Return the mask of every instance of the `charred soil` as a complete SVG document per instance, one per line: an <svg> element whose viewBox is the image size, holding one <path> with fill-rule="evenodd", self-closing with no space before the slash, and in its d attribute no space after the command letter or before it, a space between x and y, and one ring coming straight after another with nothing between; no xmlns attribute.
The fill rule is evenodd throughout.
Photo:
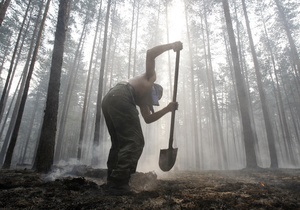
<svg viewBox="0 0 300 210"><path fill-rule="evenodd" d="M184 171L176 172L172 172L161 175L157 178L156 174L152 172L146 173L138 173L133 176L130 185L135 193L116 196L108 193L101 187L105 180L105 170L95 169L82 166L71 169L73 170L57 177L50 174L46 175L37 173L30 170L0 170L0 209L37 209L273 209L300 209L300 169L281 169L273 170L267 169L251 170L229 171L210 171L190 172Z"/></svg>

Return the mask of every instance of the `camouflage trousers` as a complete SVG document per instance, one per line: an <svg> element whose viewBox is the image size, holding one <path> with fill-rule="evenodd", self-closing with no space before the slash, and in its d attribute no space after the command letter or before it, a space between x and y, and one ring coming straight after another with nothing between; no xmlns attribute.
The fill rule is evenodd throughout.
<svg viewBox="0 0 300 210"><path fill-rule="evenodd" d="M142 153L144 145L144 139L140 122L139 115L134 99L134 95L133 88L127 83L119 83L107 93L103 99L102 104L102 110L111 139L111 146L107 162L108 172L107 180L113 182L128 183L131 174L135 173L138 161Z"/></svg>

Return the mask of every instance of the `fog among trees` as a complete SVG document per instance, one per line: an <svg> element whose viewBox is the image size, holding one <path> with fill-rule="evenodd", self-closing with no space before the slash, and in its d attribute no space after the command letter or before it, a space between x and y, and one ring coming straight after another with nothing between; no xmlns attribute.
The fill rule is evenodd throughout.
<svg viewBox="0 0 300 210"><path fill-rule="evenodd" d="M0 161L2 168L13 168L21 166L29 166L45 172L49 171L52 165L71 163L83 164L99 168L105 168L110 145L110 138L101 111L101 99L113 85L144 72L146 50L157 45L177 41L183 42L180 61L177 100L180 105L175 118L174 144L178 149L177 161L173 170L196 170L257 168L300 168L300 156L300 4L299 0L234 0L230 1L226 0L106 0L44 0L40 1L24 0L1 0L0 9ZM146 124L141 117L145 141L145 147L137 169L145 171L159 170L158 159L160 150L168 147L170 121L171 114L154 123ZM173 80L175 65L175 52L170 51L156 59L157 82L165 88L160 107L166 106L172 99Z"/></svg>

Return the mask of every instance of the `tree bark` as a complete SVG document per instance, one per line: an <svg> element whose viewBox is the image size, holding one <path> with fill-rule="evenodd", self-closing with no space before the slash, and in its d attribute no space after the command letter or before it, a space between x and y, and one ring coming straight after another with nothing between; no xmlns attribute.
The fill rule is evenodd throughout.
<svg viewBox="0 0 300 210"><path fill-rule="evenodd" d="M139 21L140 9L141 5L140 7L140 1L138 1L137 8L137 15L136 22L135 37L134 52L133 68L133 77L136 76L136 68L137 58L136 60L137 54L137 49L138 37Z"/></svg>
<svg viewBox="0 0 300 210"><path fill-rule="evenodd" d="M13 130L16 123L18 111L20 107L21 100L24 90L26 82L26 78L28 74L30 62L31 57L34 46L34 41L38 31L38 25L40 21L40 18L37 18L36 22L35 23L34 29L29 50L28 51L27 59L24 67L22 76L20 79L18 87L20 87L21 88L16 88L17 91L19 89L18 94L16 91L15 93L17 96L9 125L8 129L6 133L5 139L1 149L0 156L0 163L2 164L6 151L9 141L10 141ZM8 112L6 116L5 116L3 128L1 130L0 134L2 134L4 127L8 117L9 111ZM41 15L42 11L42 3L39 9L38 17L42 16Z"/></svg>
<svg viewBox="0 0 300 210"><path fill-rule="evenodd" d="M2 94L0 101L0 119L2 119L3 114L7 98L9 91L9 87L12 80L13 68L15 59L19 45L19 44L24 26L25 24L31 3L32 0L29 0L27 8L21 25L20 29L15 46L11 60L10 66L8 72L8 73L5 84L3 89Z"/></svg>
<svg viewBox="0 0 300 210"><path fill-rule="evenodd" d="M101 17L102 4L102 0L101 1L98 16L97 20L95 33L91 55L89 66L87 83L86 84L84 100L82 115L81 119L81 123L79 139L78 146L77 155L77 159L80 160L81 160L82 154L82 146L83 138L85 130L87 115L88 106L87 108L88 102L88 95L90 91L90 84L92 69L93 60L94 56L94 52L96 47L96 42L98 35L99 28Z"/></svg>
<svg viewBox="0 0 300 210"><path fill-rule="evenodd" d="M111 2L113 0L108 0L107 7L105 23L104 36L103 44L102 49L102 54L100 72L98 88L97 102L96 109L96 114L95 125L93 147L94 149L93 154L92 165L97 165L98 163L98 158L94 156L97 154L96 150L99 145L100 139L100 126L102 97L103 93L103 81L105 65L106 55L107 42L108 30L108 26L110 14Z"/></svg>
<svg viewBox="0 0 300 210"><path fill-rule="evenodd" d="M245 0L242 0L243 9L244 13L247 30L247 31L249 38L250 45L255 71L256 77L262 108L265 126L269 148L270 158L271 163L270 167L273 168L278 168L278 162L275 145L275 139L273 131L273 127L271 121L270 115L269 114L268 105L265 92L263 85L262 78L258 61L253 39L249 21L246 7Z"/></svg>
<svg viewBox="0 0 300 210"><path fill-rule="evenodd" d="M132 12L131 27L130 34L129 49L128 64L128 79L130 78L131 72L131 62L132 46L132 42L133 36L134 26L135 12L135 8L136 0L133 0L132 8Z"/></svg>
<svg viewBox="0 0 300 210"><path fill-rule="evenodd" d="M34 166L35 166L38 172L49 172L53 163L56 132L59 97L60 81L64 50L64 46L68 24L70 8L71 0L60 0L59 8L58 17L56 28L54 44L50 74L47 99L46 104L45 114L42 127L40 139L38 147ZM50 0L48 0L47 4L49 8Z"/></svg>
<svg viewBox="0 0 300 210"><path fill-rule="evenodd" d="M242 118L243 131L244 137L246 157L246 168L257 168L257 161L255 153L254 144L254 134L255 130L252 128L251 123L249 111L249 105L243 78L241 71L239 60L237 47L233 28L232 23L229 7L228 0L222 0L223 7L226 21L227 30L229 37L231 51L234 70L236 81L236 86L238 93L239 104Z"/></svg>
<svg viewBox="0 0 300 210"><path fill-rule="evenodd" d="M49 0L46 5L43 18L40 27L33 54L26 81L23 94L21 100L20 107L18 111L16 122L16 124L13 131L11 140L8 149L6 157L3 165L2 168L6 169L10 167L11 162L13 153L17 139L22 118L29 89L31 79L36 61L40 44L45 23L49 8L50 2L50 0Z"/></svg>
<svg viewBox="0 0 300 210"><path fill-rule="evenodd" d="M209 83L209 88L211 88L211 92L212 96L211 97L211 103L212 111L214 119L214 127L215 131L217 134L215 139L216 141L216 146L218 151L219 157L219 161L220 168L227 168L227 156L225 148L224 140L223 135L223 131L220 118L219 107L216 94L216 90L215 85L213 71L212 63L212 59L210 45L210 35L207 18L205 1L203 1L204 5L204 20L206 29L207 45L207 56L208 62L207 75ZM215 108L213 108L213 105L215 105Z"/></svg>
<svg viewBox="0 0 300 210"><path fill-rule="evenodd" d="M9 5L11 1L12 0L4 0L6 1L2 1L0 5L0 26L2 26L2 23L5 17L6 12ZM29 2L28 5L30 4Z"/></svg>
<svg viewBox="0 0 300 210"><path fill-rule="evenodd" d="M190 29L188 25L188 19L186 5L185 6L185 18L187 34L188 43L189 55L189 60L191 80L191 90L192 98L191 96L192 115L193 133L194 133L193 137L195 156L195 164L196 170L199 170L201 166L200 167L200 163L199 140L201 140L198 135L197 116L196 105L195 80L193 57L193 51L191 42Z"/></svg>
<svg viewBox="0 0 300 210"><path fill-rule="evenodd" d="M261 12L262 17L265 36L266 36L267 48L269 50L271 62L272 64L273 74L275 78L276 89L274 86L274 88L276 96L276 103L278 111L279 119L280 126L282 135L282 140L284 143L284 151L285 151L288 158L292 163L294 158L293 158L290 153L291 149L289 145L289 144L291 137L290 131L289 129L287 120L288 118L286 115L286 111L284 107L284 100L281 92L281 88L280 84L281 82L283 86L284 84L285 83L279 81L279 77L277 68L276 67L275 56L271 46L267 29L265 23L263 15L263 12Z"/></svg>
<svg viewBox="0 0 300 210"><path fill-rule="evenodd" d="M300 60L296 45L291 33L290 28L288 22L284 13L282 4L279 0L275 0L276 5L278 9L279 15L283 23L284 29L286 32L286 34L288 39L289 45L290 43L291 56L293 63L294 66L295 64L296 69L298 72L299 75L300 73Z"/></svg>
<svg viewBox="0 0 300 210"><path fill-rule="evenodd" d="M26 156L30 139L31 134L34 127L34 122L37 112L37 107L38 107L41 95L42 94L38 92L36 98L34 105L33 113L30 119L29 126L28 126L29 128L27 132L26 137L24 140L24 145L19 156L19 164L25 164Z"/></svg>
<svg viewBox="0 0 300 210"><path fill-rule="evenodd" d="M65 93L65 97L63 97L62 107L62 111L61 116L59 122L57 140L54 158L55 158L55 162L58 162L61 158L62 147L64 142L65 130L70 105L71 101L72 91L74 88L75 80L77 76L78 70L78 63L80 59L81 50L84 42L88 20L87 22L88 18L86 15L84 23L76 50L75 55L72 66L69 70L70 74L70 78L68 82L67 83L67 87Z"/></svg>
<svg viewBox="0 0 300 210"><path fill-rule="evenodd" d="M170 53L172 52L168 51L167 54L168 52L168 74L169 78L170 90L169 94L170 96L169 98L173 97L172 96L173 91L172 89L173 87L172 82L173 84L172 78L171 61ZM168 16L169 18L168 8L169 0L166 0L165 2L166 6L165 4L166 12L166 27L167 39L167 43L170 43L169 32L169 20Z"/></svg>

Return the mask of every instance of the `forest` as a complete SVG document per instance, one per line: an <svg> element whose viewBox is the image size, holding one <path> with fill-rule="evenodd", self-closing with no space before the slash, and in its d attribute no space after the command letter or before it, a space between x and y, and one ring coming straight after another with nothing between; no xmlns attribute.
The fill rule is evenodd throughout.
<svg viewBox="0 0 300 210"><path fill-rule="evenodd" d="M2 0L0 10L0 87L1 91L0 112L0 162L3 169L23 167L34 168L41 172L49 172L53 165L79 164L100 168L105 168L110 145L110 138L101 111L101 100L108 90L120 81L125 81L134 76L145 72L145 56L147 49L160 44L180 41L184 44L181 52L177 101L180 105L176 115L174 146L178 149L178 155L174 170L198 171L203 170L236 170L246 168L300 168L300 61L299 57L300 41L300 2L296 0L231 0L198 1L194 0L92 0L45 0L41 1L23 0ZM147 124L141 119L145 140L145 147L138 166L139 171L157 171L159 150L168 147L170 116L167 115L155 123ZM175 53L171 51L156 60L157 82L164 86L164 93L160 106L166 106L172 99Z"/></svg>

